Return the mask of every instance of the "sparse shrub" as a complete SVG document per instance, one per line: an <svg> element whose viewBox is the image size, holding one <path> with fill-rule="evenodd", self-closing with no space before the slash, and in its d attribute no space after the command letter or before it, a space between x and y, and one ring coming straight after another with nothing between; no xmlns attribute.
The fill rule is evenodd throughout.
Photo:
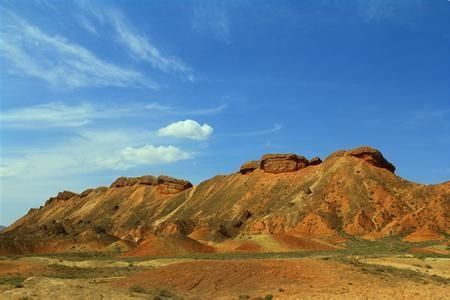
<svg viewBox="0 0 450 300"><path fill-rule="evenodd" d="M130 287L129 290L131 292L140 293L144 293L146 292L145 288L142 287L138 285L134 285Z"/></svg>
<svg viewBox="0 0 450 300"><path fill-rule="evenodd" d="M18 286L21 285L22 288L24 286L22 284L25 279L25 278L18 276L8 276L4 277L1 277L0 280L0 285L8 285L20 287Z"/></svg>
<svg viewBox="0 0 450 300"><path fill-rule="evenodd" d="M265 296L264 299L265 300L272 300L273 299L273 295L269 294Z"/></svg>
<svg viewBox="0 0 450 300"><path fill-rule="evenodd" d="M175 296L174 293L173 293L170 291L166 289L161 289L159 292L159 296L166 297L173 297Z"/></svg>
<svg viewBox="0 0 450 300"><path fill-rule="evenodd" d="M240 295L239 298L239 300L245 300L250 299L250 296L248 295Z"/></svg>

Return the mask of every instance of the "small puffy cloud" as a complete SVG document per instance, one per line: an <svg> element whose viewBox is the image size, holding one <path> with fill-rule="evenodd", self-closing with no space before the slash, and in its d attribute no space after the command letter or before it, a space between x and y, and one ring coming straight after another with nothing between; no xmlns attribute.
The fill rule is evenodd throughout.
<svg viewBox="0 0 450 300"><path fill-rule="evenodd" d="M96 164L104 168L117 169L126 169L140 165L148 164L149 165L174 163L178 161L192 158L193 154L171 145L165 146L145 145L141 147L126 147L117 154L119 155L97 159Z"/></svg>
<svg viewBox="0 0 450 300"><path fill-rule="evenodd" d="M213 128L209 125L205 123L205 124L201 125L197 122L193 120L187 119L187 120L176 122L158 130L158 136L171 136L179 138L185 138L199 141L208 139L213 132Z"/></svg>

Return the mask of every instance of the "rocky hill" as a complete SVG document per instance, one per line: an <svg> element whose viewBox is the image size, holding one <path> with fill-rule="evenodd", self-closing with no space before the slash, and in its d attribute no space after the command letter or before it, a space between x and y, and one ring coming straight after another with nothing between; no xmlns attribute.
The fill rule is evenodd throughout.
<svg viewBox="0 0 450 300"><path fill-rule="evenodd" d="M311 159L295 154L267 154L256 160L244 163L236 173L216 176L195 186L187 181L165 176L145 176L134 178L120 177L108 187L89 189L79 194L67 191L62 192L46 201L45 206L30 211L0 234L0 254L78 251L125 251L127 255L167 255L193 252L260 251L288 251L302 249L329 249L340 247L340 243L351 237L374 239L393 237L412 242L428 240L446 240L450 232L450 182L434 185L422 185L405 180L395 175L395 167L377 150L366 146L355 149L337 151L323 160L317 157Z"/></svg>

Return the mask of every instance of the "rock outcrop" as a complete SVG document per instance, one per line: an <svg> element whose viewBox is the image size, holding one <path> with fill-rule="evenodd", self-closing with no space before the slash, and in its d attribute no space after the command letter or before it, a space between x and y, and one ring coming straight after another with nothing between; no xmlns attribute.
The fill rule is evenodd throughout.
<svg viewBox="0 0 450 300"><path fill-rule="evenodd" d="M176 194L189 188L193 185L188 181L167 176L161 175L157 177L149 175L144 176L136 177L120 177L113 182L110 187L113 188L120 188L133 186L138 185L142 185L153 186L157 187L159 192L163 194Z"/></svg>
<svg viewBox="0 0 450 300"><path fill-rule="evenodd" d="M177 194L187 189L192 187L194 185L188 181L167 176L163 175L159 176L157 180L158 184L158 191L163 194Z"/></svg>
<svg viewBox="0 0 450 300"><path fill-rule="evenodd" d="M146 176L134 177L120 177L113 182L110 187L122 187L131 186L139 184L146 185L151 185L156 186L158 183L157 178L153 176L149 175L144 175Z"/></svg>
<svg viewBox="0 0 450 300"><path fill-rule="evenodd" d="M64 192L59 192L56 197L51 197L46 201L45 205L48 205L56 201L61 200L65 201L70 199L75 196L77 196L79 195L75 193L70 191L62 191Z"/></svg>
<svg viewBox="0 0 450 300"><path fill-rule="evenodd" d="M385 159L380 151L371 147L365 146L360 147L349 150L339 150L333 153L326 158L325 161L335 158L339 157L348 156L355 157L363 160L372 165L377 167L386 169L393 173L395 172L395 166Z"/></svg>
<svg viewBox="0 0 450 300"><path fill-rule="evenodd" d="M240 168L240 173L243 174L247 174L251 172L252 172L260 167L260 161L258 160L254 160L244 163Z"/></svg>
<svg viewBox="0 0 450 300"><path fill-rule="evenodd" d="M314 157L309 160L309 165L313 166L314 165L318 165L322 163L322 160L318 157Z"/></svg>
<svg viewBox="0 0 450 300"><path fill-rule="evenodd" d="M393 164L392 164L384 158L380 151L370 147L364 146L365 147L361 147L346 151L345 155L356 157L364 160L370 164L371 164L378 167L386 169L392 172L393 173L395 172L395 168Z"/></svg>
<svg viewBox="0 0 450 300"><path fill-rule="evenodd" d="M288 154L265 154L261 159L261 169L268 173L276 173L274 174L280 173L293 172L306 167L308 165L308 161L305 157L290 153Z"/></svg>
<svg viewBox="0 0 450 300"><path fill-rule="evenodd" d="M334 158L339 157L341 157L345 155L346 154L346 150L338 150L332 153L324 159L326 160L324 161L327 161Z"/></svg>
<svg viewBox="0 0 450 300"><path fill-rule="evenodd" d="M92 192L95 190L91 188L84 190L80 195L81 198L83 198L87 196Z"/></svg>

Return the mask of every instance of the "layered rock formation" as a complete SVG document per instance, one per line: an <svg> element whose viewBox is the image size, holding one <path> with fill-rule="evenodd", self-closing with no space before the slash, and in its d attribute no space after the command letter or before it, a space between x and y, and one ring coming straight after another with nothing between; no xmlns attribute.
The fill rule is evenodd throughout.
<svg viewBox="0 0 450 300"><path fill-rule="evenodd" d="M367 147L360 147L352 150L346 151L345 155L347 155L355 157L362 159L371 164L378 167L387 169L388 170L394 173L395 172L395 168L393 164L392 164L384 158L380 151L377 150L366 146Z"/></svg>
<svg viewBox="0 0 450 300"><path fill-rule="evenodd" d="M272 239L269 243L283 243L287 245L299 238L312 240L322 239L329 243L341 241L349 236L370 239L390 237L414 241L432 239L441 240L450 234L450 182L437 185L425 185L409 182L395 175L393 165L387 161L379 151L368 147L335 152L322 162L317 157L309 160L297 154L267 154L257 161L246 162L237 173L216 176L193 187L190 182L165 176L145 176L133 178L119 178L109 188L103 187L87 190L79 194L64 191L53 198L43 207L31 211L0 234L0 254L42 252L87 251L111 249L112 245L125 245L139 249L132 255L159 253L150 245L181 241L185 247L211 252L210 246L219 251L240 251L244 249L259 249L265 251L264 244L255 244L258 239L249 241L242 237L255 235ZM279 251L289 251L284 245Z"/></svg>
<svg viewBox="0 0 450 300"><path fill-rule="evenodd" d="M147 185L156 186L158 183L158 177L153 176L149 175L144 175L146 176L134 177L120 177L113 182L110 186L111 187L123 187L136 185L138 184L143 185Z"/></svg>
<svg viewBox="0 0 450 300"><path fill-rule="evenodd" d="M395 172L395 168L393 164L392 164L384 158L380 151L373 148L366 146L362 146L364 147L359 147L354 149L348 150L339 150L331 154L327 159L343 156L352 156L363 160L375 166L386 169L393 173Z"/></svg>
<svg viewBox="0 0 450 300"><path fill-rule="evenodd" d="M318 157L314 157L310 159L308 165L312 166L314 165L318 165L322 163L322 160Z"/></svg>
<svg viewBox="0 0 450 300"><path fill-rule="evenodd" d="M265 154L261 159L261 169L268 173L280 173L293 172L306 167L309 162L305 157L294 154Z"/></svg>
<svg viewBox="0 0 450 300"><path fill-rule="evenodd" d="M69 191L62 191L64 192L59 192L56 197L51 197L46 201L45 205L48 205L56 201L60 200L65 201L70 199L76 196L77 196L77 194Z"/></svg>
<svg viewBox="0 0 450 300"><path fill-rule="evenodd" d="M245 163L240 167L240 173L242 174L246 174L254 171L255 170L260 168L260 166L261 162L258 160L253 160Z"/></svg>
<svg viewBox="0 0 450 300"><path fill-rule="evenodd" d="M279 154L266 154L262 156L260 160L255 160L249 161L240 166L240 174L247 174L252 172L257 169L260 169L267 173L271 173L275 174L284 173L294 172L307 167L307 166L311 165L311 166L320 164L322 161L319 157L315 157L310 160L307 159L303 156L291 153L286 153L282 154L278 153Z"/></svg>
<svg viewBox="0 0 450 300"><path fill-rule="evenodd" d="M177 194L187 189L192 187L192 184L188 181L167 176L159 176L157 180L158 185L158 189L161 193L166 194Z"/></svg>
<svg viewBox="0 0 450 300"><path fill-rule="evenodd" d="M193 186L189 181L188 181L167 176L161 175L158 177L147 175L146 176L136 177L120 177L111 184L110 188L119 188L132 186L137 185L143 185L154 186L158 187L158 191L163 194L176 194L185 190Z"/></svg>

